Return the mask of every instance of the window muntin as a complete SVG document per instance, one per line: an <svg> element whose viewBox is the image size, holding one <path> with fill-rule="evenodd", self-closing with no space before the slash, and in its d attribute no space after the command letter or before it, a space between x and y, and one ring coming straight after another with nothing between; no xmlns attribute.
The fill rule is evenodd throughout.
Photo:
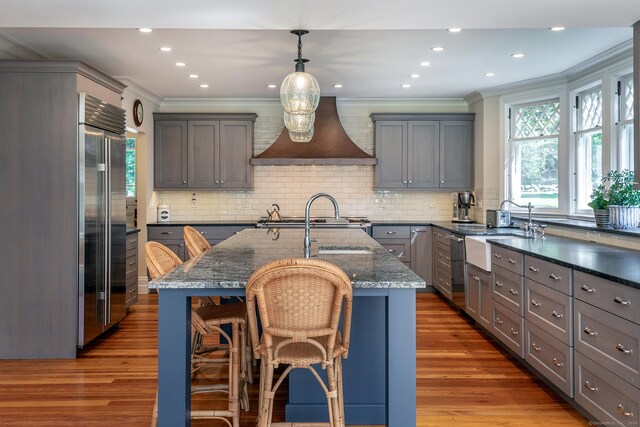
<svg viewBox="0 0 640 427"><path fill-rule="evenodd" d="M511 164L509 174L509 197L517 203L524 204L530 202L538 208L546 208L557 209L559 205L559 175L558 171L559 159L560 108L559 99L542 101L512 106L510 110L510 133L509 144L511 152Z"/></svg>
<svg viewBox="0 0 640 427"><path fill-rule="evenodd" d="M632 73L620 78L618 85L618 120L616 124L617 136L618 170L629 169L634 169L634 149L633 138L634 126L633 119L634 109L633 100L634 94L633 77Z"/></svg>
<svg viewBox="0 0 640 427"><path fill-rule="evenodd" d="M588 205L592 191L600 183L603 174L602 165L603 160L602 137L602 105L603 101L602 86L598 86L579 92L576 98L577 115L575 136L576 140L576 180L575 184L576 196L576 211L589 209Z"/></svg>

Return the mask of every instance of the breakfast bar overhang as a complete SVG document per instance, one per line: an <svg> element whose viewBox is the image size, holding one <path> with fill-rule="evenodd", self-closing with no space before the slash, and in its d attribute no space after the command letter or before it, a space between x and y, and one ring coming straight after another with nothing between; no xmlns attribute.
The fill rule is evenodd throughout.
<svg viewBox="0 0 640 427"><path fill-rule="evenodd" d="M313 230L313 237L317 239L312 248L312 256L317 256L341 267L351 279L354 291L352 341L349 357L344 363L345 418L348 424L385 424L392 427L408 427L416 425L416 324L415 293L417 288L425 287L425 282L362 230ZM303 257L303 230L293 229L274 231L247 229L184 264L165 276L150 283L159 293L158 426L190 426L190 372L191 296L244 296L244 288L251 273L264 264L277 259ZM327 419L325 397L306 372L294 371L290 378L286 412L287 421L322 421Z"/></svg>

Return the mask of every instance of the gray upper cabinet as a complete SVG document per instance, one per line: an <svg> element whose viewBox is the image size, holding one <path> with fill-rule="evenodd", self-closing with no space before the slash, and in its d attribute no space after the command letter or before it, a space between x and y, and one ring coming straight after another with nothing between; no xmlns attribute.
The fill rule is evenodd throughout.
<svg viewBox="0 0 640 427"><path fill-rule="evenodd" d="M156 188L187 188L187 123L182 121L163 121L161 122L155 122L154 129L154 160L155 164L154 173L154 182Z"/></svg>
<svg viewBox="0 0 640 427"><path fill-rule="evenodd" d="M253 124L257 115L252 113L248 114L170 113L155 113L154 117L155 123L155 155L154 188L200 188L236 190L253 188L253 171L249 161L252 155L253 139Z"/></svg>
<svg viewBox="0 0 640 427"><path fill-rule="evenodd" d="M473 136L474 114L470 113L450 114L413 114L375 113L370 116L375 123L375 142L377 162L375 177L375 189L473 189Z"/></svg>

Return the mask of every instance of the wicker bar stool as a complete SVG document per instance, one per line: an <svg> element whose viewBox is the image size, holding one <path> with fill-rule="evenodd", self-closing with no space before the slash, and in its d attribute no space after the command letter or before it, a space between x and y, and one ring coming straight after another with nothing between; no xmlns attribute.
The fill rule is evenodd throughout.
<svg viewBox="0 0 640 427"><path fill-rule="evenodd" d="M190 258L193 258L208 250L212 247L209 243L199 231L193 227L184 225L183 232L185 242ZM245 375L248 382L253 384L253 368L252 353L247 331L247 326L244 322L240 328L240 336L243 343L245 343L241 357L242 361L242 370ZM203 345L202 335L196 327L193 342L193 351L194 355L201 355L209 353L218 349L213 347L207 347ZM216 305L211 297L205 296L199 297L199 306ZM195 359L194 363L198 363L199 359ZM237 298L243 303L243 299ZM202 360L206 363L206 357Z"/></svg>
<svg viewBox="0 0 640 427"><path fill-rule="evenodd" d="M210 334L214 331L219 333L228 341L229 383L224 385L209 385L192 387L192 393L215 392L225 391L229 396L228 410L219 410L191 411L192 418L211 418L224 420L231 427L239 427L239 417L240 401L245 410L249 411L249 403L246 385L246 372L240 369L242 351L247 347L240 333L240 327L246 325L247 321L246 306L240 302L218 306L212 305L205 305L191 310L192 318L192 326L202 335ZM148 270L152 279L156 279L182 264L182 260L167 247L157 242L146 242L145 247L145 257ZM156 425L157 421L157 394L154 406L152 425ZM231 337L220 327L224 325L231 325L232 331ZM199 362L203 362L202 358L198 358ZM210 359L205 361L214 362ZM231 418L231 422L226 418Z"/></svg>
<svg viewBox="0 0 640 427"><path fill-rule="evenodd" d="M275 392L292 369L301 368L309 369L324 391L327 399L330 427L345 427L342 379L342 359L348 356L350 337L352 305L352 287L348 276L338 267L324 260L295 258L274 261L259 268L250 276L246 289L249 328L255 356L261 359L260 391L258 415L258 426L263 427L292 425L288 423L271 424ZM327 371L328 385L323 381L313 366L318 363ZM286 369L273 385L274 369L281 364L287 365ZM256 302L263 331L262 337L258 337ZM341 310L343 314L342 335L338 330ZM302 423L293 425L315 425Z"/></svg>

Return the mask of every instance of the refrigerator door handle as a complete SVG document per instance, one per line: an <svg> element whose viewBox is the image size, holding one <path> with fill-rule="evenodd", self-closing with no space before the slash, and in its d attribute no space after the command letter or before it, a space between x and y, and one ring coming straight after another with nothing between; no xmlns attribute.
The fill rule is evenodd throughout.
<svg viewBox="0 0 640 427"><path fill-rule="evenodd" d="M104 325L108 325L111 321L111 203L110 199L111 189L111 167L110 163L111 153L111 142L110 138L105 137L105 160L106 170L104 175L105 179L105 226L106 235L105 236L105 246L106 262L104 275L105 279L104 306L104 316L103 321Z"/></svg>

